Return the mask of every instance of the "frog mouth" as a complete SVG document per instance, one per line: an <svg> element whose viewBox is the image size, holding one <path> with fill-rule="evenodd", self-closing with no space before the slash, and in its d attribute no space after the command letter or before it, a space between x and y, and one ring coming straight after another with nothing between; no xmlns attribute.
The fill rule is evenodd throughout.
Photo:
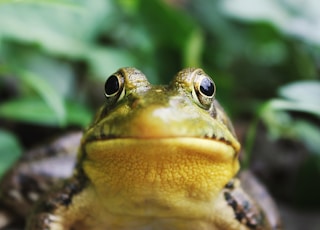
<svg viewBox="0 0 320 230"><path fill-rule="evenodd" d="M163 140L171 140L169 139L175 140L179 143L179 140L189 140L192 142L195 140L201 140L217 142L227 145L233 148L234 152L237 156L240 150L240 145L238 141L237 141L233 138L234 140L232 141L228 139L223 136L218 136L214 134L208 134L201 136L203 137L182 136L153 136L149 135L148 137L137 137L127 136L121 137L113 135L103 135L103 131L102 133L101 131L99 136L87 136L85 143L105 141L119 140L120 142L128 140L143 141L141 142L148 140L156 140L156 142L160 142ZM157 143L155 143L156 147Z"/></svg>
<svg viewBox="0 0 320 230"><path fill-rule="evenodd" d="M120 140L118 141L134 140L143 142L145 140L154 140L158 141L171 139L176 141L180 140L189 139L190 141L195 140L202 140L211 141L215 143L218 142L225 145L232 147L236 155L240 150L240 144L231 132L227 131L225 127L220 124L216 122L211 126L203 128L199 128L196 126L200 124L194 124L194 127L189 127L185 128L183 123L174 125L173 128L167 125L162 124L154 125L154 121L150 126L140 122L134 124L124 125L120 127L114 127L109 124L103 124L99 125L94 128L89 130L84 137L83 142L87 143L92 142L109 141L113 141ZM125 134L121 131L126 130ZM175 128L179 126L179 129ZM155 142L155 147L157 144Z"/></svg>

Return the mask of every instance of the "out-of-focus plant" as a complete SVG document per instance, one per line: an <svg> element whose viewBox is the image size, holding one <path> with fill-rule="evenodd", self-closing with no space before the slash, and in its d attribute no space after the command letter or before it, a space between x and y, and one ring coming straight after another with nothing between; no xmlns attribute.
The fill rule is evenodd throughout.
<svg viewBox="0 0 320 230"><path fill-rule="evenodd" d="M288 175L288 181L282 181L283 191L279 188L275 189L280 196L285 196L287 200L293 204L305 207L319 208L320 203L317 198L320 191L320 186L314 182L318 180L320 176L320 106L319 102L320 94L320 81L299 81L280 87L278 91L279 98L272 99L263 104L259 110L256 119L251 125L250 131L248 133L246 145L246 155L244 159L244 167L248 167L252 164L253 152L253 146L255 145L257 136L261 135L260 122L262 122L266 128L267 132L267 137L263 140L264 145L259 148L267 148L262 153L262 159L265 159L265 164L272 167L278 171ZM287 149L279 146L284 140L286 144L291 143ZM278 148L267 146L272 144L276 146L278 143ZM261 160L256 163L261 166ZM264 172L270 175L272 172L268 173ZM280 185L272 183L276 186Z"/></svg>
<svg viewBox="0 0 320 230"><path fill-rule="evenodd" d="M314 119L320 121L320 105L319 101L320 95L320 81L307 81L305 82L295 82L280 88L279 91L279 96L283 97L280 99L274 99L267 102L262 108L260 112L260 116L262 120L266 125L272 138L277 138L281 137L300 140L304 143L311 153L317 154L320 158L320 128L318 123L313 123L309 116L314 117ZM302 118L292 116L289 112L298 112L301 114Z"/></svg>
<svg viewBox="0 0 320 230"><path fill-rule="evenodd" d="M4 130L0 129L0 178L2 177L1 176L9 167L20 155L22 150L21 147L14 136L8 132Z"/></svg>
<svg viewBox="0 0 320 230"><path fill-rule="evenodd" d="M228 0L221 2L226 13L232 17L251 22L261 21L265 21L271 24L277 28L282 32L291 36L294 36L303 40L308 43L314 44L319 47L320 43L320 18L319 13L320 5L319 1L315 0L300 1L292 0L276 1L278 0Z"/></svg>
<svg viewBox="0 0 320 230"><path fill-rule="evenodd" d="M256 134L257 125L260 120L264 123L268 131L269 137L274 140L281 138L294 140L303 143L309 151L311 153L316 155L319 159L319 171L320 169L320 128L319 124L320 120L320 105L319 101L320 95L320 81L303 81L301 82L296 82L280 87L278 93L280 98L270 100L263 104L260 110L258 110L258 115L257 119L252 125L250 134L248 138L247 148L248 154L245 165L248 165L250 158L251 148L254 141L254 137ZM294 114L298 112L298 116Z"/></svg>

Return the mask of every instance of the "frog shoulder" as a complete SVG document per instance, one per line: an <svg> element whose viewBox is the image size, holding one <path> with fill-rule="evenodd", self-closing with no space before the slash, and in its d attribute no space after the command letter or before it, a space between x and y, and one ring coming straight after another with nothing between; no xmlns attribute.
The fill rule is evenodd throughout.
<svg viewBox="0 0 320 230"><path fill-rule="evenodd" d="M54 185L67 178L72 175L76 159L77 150L80 144L80 141L82 134L81 132L73 132L64 135L49 142L32 149L24 153L20 159L16 162L10 170L3 175L0 182L0 228L14 222L23 222L19 219L22 219L30 212L31 208L36 201Z"/></svg>
<svg viewBox="0 0 320 230"><path fill-rule="evenodd" d="M280 215L278 211L278 209L273 199L269 193L267 189L259 180L250 170L244 170L239 174L239 178L241 182L241 186L244 192L253 199L254 199L258 206L260 207L264 214L265 218L269 223L271 227L271 229L282 229L282 225Z"/></svg>
<svg viewBox="0 0 320 230"><path fill-rule="evenodd" d="M217 199L215 207L216 211L215 222L219 230L220 229L225 229L264 230L278 230L282 229L280 224L279 217L272 200L267 191L262 187L255 188L256 192L250 191L254 188L248 188L247 180L254 180L249 186L254 187L261 185L252 183L259 183L253 175L249 175L248 172L244 172L239 174L239 178L235 178L229 181ZM275 209L269 208L270 204ZM256 193L260 188L260 194ZM247 176L251 177L253 178L244 178Z"/></svg>

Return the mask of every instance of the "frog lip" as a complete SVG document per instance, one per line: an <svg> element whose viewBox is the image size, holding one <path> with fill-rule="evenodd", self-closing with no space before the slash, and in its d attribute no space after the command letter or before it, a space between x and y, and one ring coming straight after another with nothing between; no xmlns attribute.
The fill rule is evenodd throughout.
<svg viewBox="0 0 320 230"><path fill-rule="evenodd" d="M156 139L160 140L173 139L185 139L185 138L197 140L197 139L201 139L205 140L218 142L223 143L233 148L235 153L237 154L240 150L240 145L237 141L233 143L232 141L228 140L224 137L218 137L215 135L210 135L212 136L207 135L201 136L160 136L162 137L156 136L142 137L130 136L126 136L106 135L102 135L98 137L96 136L90 136L92 137L86 139L87 144L88 143L96 141L107 141L118 140L123 139L123 140L127 139L134 140L149 140Z"/></svg>
<svg viewBox="0 0 320 230"><path fill-rule="evenodd" d="M124 122L119 125L109 122L107 123L104 121L93 127L88 129L83 140L89 142L103 140L126 139L170 139L187 138L204 139L223 143L232 147L237 154L240 149L240 145L235 136L222 124L216 121L213 124L209 122L194 121L193 125L185 125L182 120L177 123L173 122L164 123L163 120L155 122L152 120L147 122L148 116L143 120L139 119L128 123Z"/></svg>

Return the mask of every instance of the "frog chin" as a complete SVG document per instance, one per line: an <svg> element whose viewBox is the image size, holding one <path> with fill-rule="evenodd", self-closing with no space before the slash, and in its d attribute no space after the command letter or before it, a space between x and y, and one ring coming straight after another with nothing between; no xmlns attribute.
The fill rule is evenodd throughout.
<svg viewBox="0 0 320 230"><path fill-rule="evenodd" d="M178 215L187 216L202 213L209 209L223 188L238 171L239 165L234 149L225 143L213 140L196 138L165 138L161 139L119 139L90 142L85 147L83 168L97 194L101 197L107 209L115 213L146 216L167 216Z"/></svg>

